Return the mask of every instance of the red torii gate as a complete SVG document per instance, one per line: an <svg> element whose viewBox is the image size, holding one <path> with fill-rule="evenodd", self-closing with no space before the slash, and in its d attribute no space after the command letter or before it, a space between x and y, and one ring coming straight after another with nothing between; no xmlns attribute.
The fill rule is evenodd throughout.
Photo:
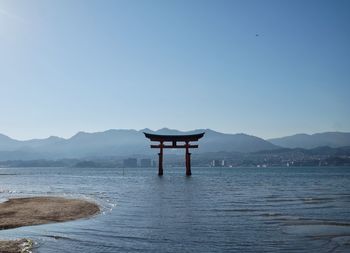
<svg viewBox="0 0 350 253"><path fill-rule="evenodd" d="M197 141L204 136L204 131L203 133L188 135L161 135L146 133L144 132L145 137L151 140L152 141L159 142L159 144L157 145L151 145L151 148L159 148L160 152L158 153L159 157L159 166L158 175L161 176L163 175L163 149L166 148L184 148L186 149L186 153L185 157L186 161L186 175L189 176L191 175L191 163L190 156L191 158L191 153L189 153L189 148L198 148L198 145L191 145L190 142L192 141L196 142ZM164 144L164 142L171 142L171 144ZM184 144L177 144L177 142L184 142Z"/></svg>

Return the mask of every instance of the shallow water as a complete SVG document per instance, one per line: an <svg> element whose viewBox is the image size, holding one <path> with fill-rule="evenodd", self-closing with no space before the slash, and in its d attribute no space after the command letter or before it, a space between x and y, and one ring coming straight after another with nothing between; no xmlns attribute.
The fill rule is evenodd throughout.
<svg viewBox="0 0 350 253"><path fill-rule="evenodd" d="M98 202L102 207L102 213L92 218L70 222L27 227L0 231L0 238L32 238L37 242L35 252L284 252L350 252L350 168L192 168L193 177L186 177L184 168L165 168L163 177L157 177L157 168L139 169L106 169L45 168L0 169L0 202L12 197L46 195L88 199Z"/></svg>

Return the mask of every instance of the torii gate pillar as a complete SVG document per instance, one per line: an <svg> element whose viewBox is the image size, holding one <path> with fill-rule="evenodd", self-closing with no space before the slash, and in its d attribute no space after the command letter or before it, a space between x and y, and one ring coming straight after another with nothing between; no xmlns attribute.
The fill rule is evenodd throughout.
<svg viewBox="0 0 350 253"><path fill-rule="evenodd" d="M186 152L185 156L186 166L186 175L189 176L191 175L191 153L189 153L189 145L187 141L186 144Z"/></svg>
<svg viewBox="0 0 350 253"><path fill-rule="evenodd" d="M160 145L160 152L158 154L159 158L158 163L159 161L158 170L158 175L161 176L163 175L163 142L161 142Z"/></svg>

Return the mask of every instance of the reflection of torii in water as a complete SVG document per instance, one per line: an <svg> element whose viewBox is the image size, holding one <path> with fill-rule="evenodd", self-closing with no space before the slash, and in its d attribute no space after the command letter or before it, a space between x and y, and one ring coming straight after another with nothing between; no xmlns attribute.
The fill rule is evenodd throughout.
<svg viewBox="0 0 350 253"><path fill-rule="evenodd" d="M189 148L198 148L198 145L191 145L190 142L193 141L197 141L204 136L204 131L203 133L188 135L160 135L145 133L145 137L153 141L159 142L159 145L151 145L151 148L159 148L160 152L158 153L159 157L159 166L158 175L161 176L163 175L163 148L184 148L186 149L186 153L185 157L186 161L186 175L189 176L191 175L191 160L190 162L191 153L189 153ZM164 142L171 142L171 144L164 144ZM177 144L177 142L184 142L184 144Z"/></svg>

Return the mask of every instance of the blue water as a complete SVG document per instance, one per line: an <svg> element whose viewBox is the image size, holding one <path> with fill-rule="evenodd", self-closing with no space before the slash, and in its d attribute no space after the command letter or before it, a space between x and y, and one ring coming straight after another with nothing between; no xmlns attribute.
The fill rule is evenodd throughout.
<svg viewBox="0 0 350 253"><path fill-rule="evenodd" d="M92 218L69 222L19 228L0 231L0 239L27 237L36 241L34 252L232 252L350 252L350 168L192 168L193 177L185 177L185 168L165 168L163 177L158 177L156 168L141 169L95 169L56 168L13 168L0 170L0 200L4 201L9 198L28 196L63 196L71 198L84 198L99 203L102 208L102 213Z"/></svg>

